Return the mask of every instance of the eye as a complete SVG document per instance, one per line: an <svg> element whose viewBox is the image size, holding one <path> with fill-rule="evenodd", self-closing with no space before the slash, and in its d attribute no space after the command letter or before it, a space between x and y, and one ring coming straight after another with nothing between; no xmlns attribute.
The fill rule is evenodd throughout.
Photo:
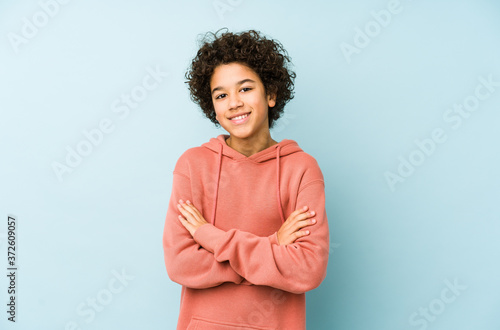
<svg viewBox="0 0 500 330"><path fill-rule="evenodd" d="M244 91L248 91L253 89L249 87L245 87L240 90Z"/></svg>
<svg viewBox="0 0 500 330"><path fill-rule="evenodd" d="M216 99L220 99L224 97L225 97L226 94L221 94L217 96Z"/></svg>

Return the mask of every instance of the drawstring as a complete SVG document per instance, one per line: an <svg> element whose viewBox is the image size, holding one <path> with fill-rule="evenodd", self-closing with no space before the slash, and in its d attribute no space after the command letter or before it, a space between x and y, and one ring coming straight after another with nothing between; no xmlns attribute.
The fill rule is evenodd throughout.
<svg viewBox="0 0 500 330"><path fill-rule="evenodd" d="M281 146L278 144L276 148L276 157L277 163L276 161L277 167L277 199L279 211L282 223L286 222L285 221L281 205L280 188L280 150Z"/></svg>
<svg viewBox="0 0 500 330"><path fill-rule="evenodd" d="M276 165L277 177L277 200L280 216L282 223L286 222L285 221L284 216L281 204L280 187L280 150L281 146L277 143L276 152L276 161L277 167ZM219 186L222 158L222 153L223 147L222 143L219 143L220 148L219 151L219 155L217 175L216 183L215 196L213 205L212 224L215 225L215 217L216 213L217 201Z"/></svg>
<svg viewBox="0 0 500 330"><path fill-rule="evenodd" d="M219 186L219 182L221 169L222 155L222 151L223 147L222 143L219 143L220 148L219 153L219 157L218 166L216 183L215 196L213 207L212 224L215 225L215 217L216 211L217 201Z"/></svg>

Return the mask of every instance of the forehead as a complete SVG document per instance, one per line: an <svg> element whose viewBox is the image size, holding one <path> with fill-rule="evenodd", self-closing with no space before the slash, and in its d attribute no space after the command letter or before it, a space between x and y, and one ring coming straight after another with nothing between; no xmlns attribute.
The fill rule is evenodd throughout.
<svg viewBox="0 0 500 330"><path fill-rule="evenodd" d="M235 62L227 64L221 64L215 68L210 80L210 84L212 87L217 86L228 87L236 84L240 81L244 79L251 79L258 82L261 82L260 78L254 70L243 64Z"/></svg>

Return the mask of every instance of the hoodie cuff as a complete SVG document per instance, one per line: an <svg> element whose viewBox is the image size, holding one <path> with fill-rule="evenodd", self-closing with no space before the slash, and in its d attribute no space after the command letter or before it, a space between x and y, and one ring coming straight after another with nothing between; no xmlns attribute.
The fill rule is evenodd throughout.
<svg viewBox="0 0 500 330"><path fill-rule="evenodd" d="M207 223L197 228L193 235L193 239L204 248L210 252L213 253L218 242L222 239L226 232L220 229L209 223Z"/></svg>
<svg viewBox="0 0 500 330"><path fill-rule="evenodd" d="M269 239L271 244L274 244L279 245L277 237L277 232L273 233L272 235L268 236Z"/></svg>

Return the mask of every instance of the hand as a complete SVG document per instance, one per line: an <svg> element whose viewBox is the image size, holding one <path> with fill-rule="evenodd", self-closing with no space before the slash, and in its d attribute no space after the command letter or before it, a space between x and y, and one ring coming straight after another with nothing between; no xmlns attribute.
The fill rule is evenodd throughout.
<svg viewBox="0 0 500 330"><path fill-rule="evenodd" d="M285 245L293 243L297 239L304 236L309 235L309 230L299 230L302 228L316 223L316 219L308 219L315 215L314 211L307 212L308 206L304 206L302 209L298 209L291 213L287 220L283 223L279 230L277 234L278 240L278 245Z"/></svg>
<svg viewBox="0 0 500 330"><path fill-rule="evenodd" d="M182 215L178 217L181 223L189 232L193 237L196 230L201 226L208 223L201 214L188 199L185 204L181 198L177 206Z"/></svg>

